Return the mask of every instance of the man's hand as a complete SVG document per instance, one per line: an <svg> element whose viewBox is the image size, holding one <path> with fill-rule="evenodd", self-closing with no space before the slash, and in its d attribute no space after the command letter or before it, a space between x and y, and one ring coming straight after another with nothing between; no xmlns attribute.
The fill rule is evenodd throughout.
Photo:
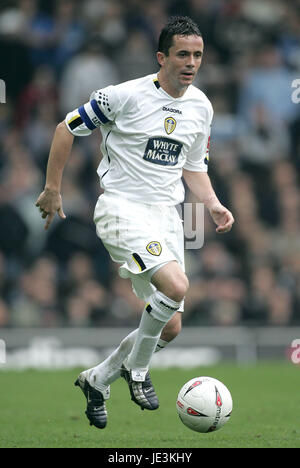
<svg viewBox="0 0 300 468"><path fill-rule="evenodd" d="M36 206L39 207L41 214L43 219L48 218L46 219L45 230L48 229L57 211L62 220L63 219L67 218L63 211L62 203L62 199L60 193L56 191L44 188L46 189L41 193L36 202Z"/></svg>
<svg viewBox="0 0 300 468"><path fill-rule="evenodd" d="M217 233L225 233L230 231L234 222L233 214L221 204L216 195L211 184L210 178L206 172L194 172L183 169L183 176L191 192L197 197L200 202L204 203L217 227L216 230Z"/></svg>
<svg viewBox="0 0 300 468"><path fill-rule="evenodd" d="M218 233L225 233L230 231L234 222L234 219L232 213L226 208L222 205L218 204L209 209L210 214L213 220L217 226L216 231Z"/></svg>

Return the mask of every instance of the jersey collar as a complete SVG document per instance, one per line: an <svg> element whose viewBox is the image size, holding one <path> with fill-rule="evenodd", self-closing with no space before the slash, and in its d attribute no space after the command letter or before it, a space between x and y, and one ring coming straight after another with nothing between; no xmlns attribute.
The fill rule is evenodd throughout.
<svg viewBox="0 0 300 468"><path fill-rule="evenodd" d="M153 82L157 89L159 89L161 87L157 77L156 76L153 80Z"/></svg>
<svg viewBox="0 0 300 468"><path fill-rule="evenodd" d="M175 98L167 93L161 86L157 77L157 75L153 78L153 82L156 88L163 94L170 99L174 101L181 101L185 99L187 97L188 93L190 87L189 86L185 93L181 97L177 98Z"/></svg>

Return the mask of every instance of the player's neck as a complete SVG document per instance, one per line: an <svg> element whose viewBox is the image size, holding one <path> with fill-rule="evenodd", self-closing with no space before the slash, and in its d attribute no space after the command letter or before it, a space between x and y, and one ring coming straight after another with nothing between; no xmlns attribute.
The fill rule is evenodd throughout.
<svg viewBox="0 0 300 468"><path fill-rule="evenodd" d="M162 89L173 98L179 98L183 96L186 91L188 87L189 86L186 86L178 88L171 83L167 76L160 70L157 76L159 83Z"/></svg>

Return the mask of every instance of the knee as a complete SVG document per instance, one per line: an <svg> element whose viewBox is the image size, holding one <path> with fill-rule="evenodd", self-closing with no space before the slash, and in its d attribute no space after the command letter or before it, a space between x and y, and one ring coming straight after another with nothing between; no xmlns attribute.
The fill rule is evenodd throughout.
<svg viewBox="0 0 300 468"><path fill-rule="evenodd" d="M171 299L177 302L181 302L184 298L188 290L189 286L188 277L187 279L186 275L181 275L183 276L171 278L169 283L168 286L168 290L165 294Z"/></svg>
<svg viewBox="0 0 300 468"><path fill-rule="evenodd" d="M154 274L152 278L152 282L157 289L168 297L176 302L181 302L185 296L187 292L189 285L188 279L182 269L175 260L174 262L170 262L165 265Z"/></svg>

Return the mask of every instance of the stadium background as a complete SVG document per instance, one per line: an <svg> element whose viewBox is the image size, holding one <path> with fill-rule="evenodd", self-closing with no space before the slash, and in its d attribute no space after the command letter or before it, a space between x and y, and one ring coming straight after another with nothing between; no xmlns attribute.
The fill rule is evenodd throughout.
<svg viewBox="0 0 300 468"><path fill-rule="evenodd" d="M155 72L157 68L155 56L158 33L170 14L187 14L197 22L204 37L205 54L196 84L207 94L214 107L209 173L218 196L233 212L236 222L231 233L218 237L209 218L205 219L205 242L202 249L186 251L186 264L191 286L187 297L184 318L185 332L194 333L192 343L232 341L250 342L249 336L264 330L272 344L277 340L288 347L297 330L283 339L279 332L300 324L300 193L299 178L300 156L300 105L292 101L292 81L300 77L300 1L213 0L129 0L41 1L33 0L3 1L0 8L0 78L6 82L6 103L0 104L0 337L4 338L8 347L23 344L39 330L39 336L52 336L49 330L71 331L72 344L85 335L87 343L114 345L114 339L100 340L98 330L109 330L113 337L126 335L125 328L132 329L137 326L143 304L132 294L131 283L120 279L115 267L96 236L92 219L95 202L100 192L96 169L100 159L100 133L95 131L90 138L77 139L64 174L62 193L66 221L55 220L47 233L34 203L43 187L50 143L56 126L70 110L87 100L92 90ZM188 191L186 201L194 201Z"/></svg>

